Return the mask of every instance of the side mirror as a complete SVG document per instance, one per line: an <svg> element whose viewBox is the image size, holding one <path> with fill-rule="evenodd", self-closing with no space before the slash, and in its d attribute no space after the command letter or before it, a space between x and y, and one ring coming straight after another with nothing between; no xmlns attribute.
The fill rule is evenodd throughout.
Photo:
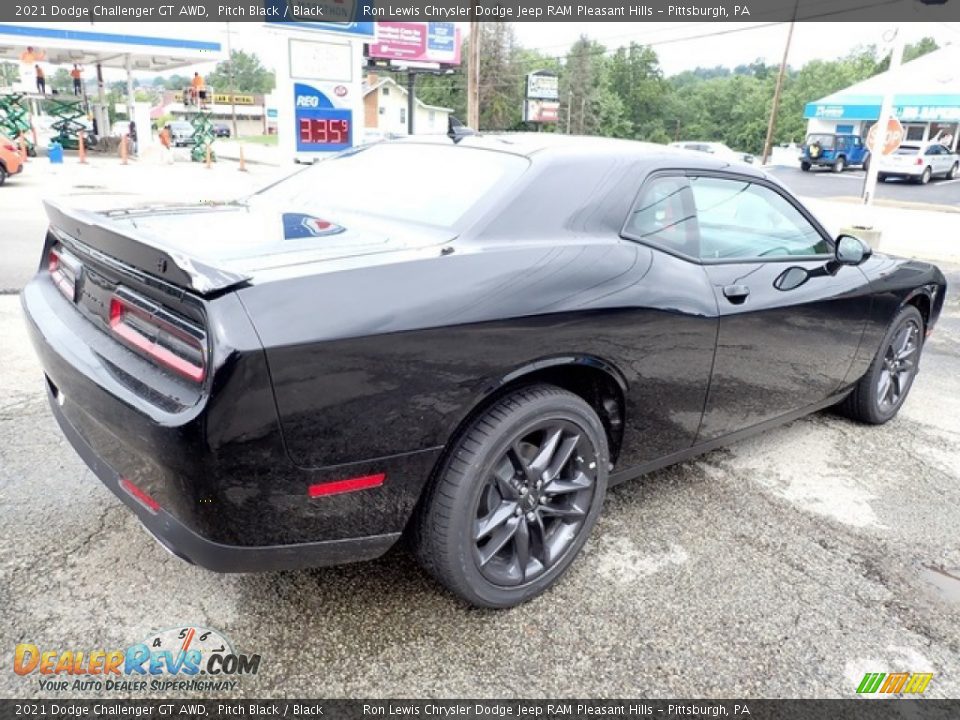
<svg viewBox="0 0 960 720"><path fill-rule="evenodd" d="M872 249L863 241L859 238L851 235L840 235L836 241L835 257L837 262L842 265L849 265L853 266L861 264L865 260L872 254Z"/></svg>

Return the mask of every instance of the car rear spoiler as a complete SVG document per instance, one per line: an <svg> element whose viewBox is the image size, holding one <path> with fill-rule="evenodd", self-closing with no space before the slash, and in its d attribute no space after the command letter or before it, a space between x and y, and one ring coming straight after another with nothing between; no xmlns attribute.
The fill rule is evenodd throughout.
<svg viewBox="0 0 960 720"><path fill-rule="evenodd" d="M67 236L116 260L177 286L202 295L213 294L250 280L250 276L214 266L185 254L181 251L165 247L162 240L144 232L125 227L101 214L81 209L67 208L58 203L47 200L44 205L52 227Z"/></svg>

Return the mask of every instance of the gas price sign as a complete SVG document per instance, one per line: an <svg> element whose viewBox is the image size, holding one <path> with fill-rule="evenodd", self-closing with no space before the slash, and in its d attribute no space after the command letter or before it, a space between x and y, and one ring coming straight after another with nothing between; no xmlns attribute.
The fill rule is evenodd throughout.
<svg viewBox="0 0 960 720"><path fill-rule="evenodd" d="M327 152L343 150L353 146L352 110L335 107L324 93L309 85L297 83L294 88L295 101L296 149L301 152Z"/></svg>

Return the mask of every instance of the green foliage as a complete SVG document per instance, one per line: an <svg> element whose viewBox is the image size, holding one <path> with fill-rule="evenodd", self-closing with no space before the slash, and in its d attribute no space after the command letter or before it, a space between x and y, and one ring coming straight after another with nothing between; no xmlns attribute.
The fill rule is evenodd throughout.
<svg viewBox="0 0 960 720"><path fill-rule="evenodd" d="M229 60L221 61L216 67L206 78L207 85L217 92L230 92L231 86L236 93L269 93L275 86L275 78L274 73L263 66L258 56L254 53L248 53L241 50L233 50ZM231 83L231 62L233 75Z"/></svg>
<svg viewBox="0 0 960 720"><path fill-rule="evenodd" d="M72 93L73 82L68 70L63 67L59 67L53 74L47 76L47 91L49 92L54 89L61 93Z"/></svg>
<svg viewBox="0 0 960 720"><path fill-rule="evenodd" d="M19 69L16 63L4 61L0 61L0 86L10 86L19 80Z"/></svg>

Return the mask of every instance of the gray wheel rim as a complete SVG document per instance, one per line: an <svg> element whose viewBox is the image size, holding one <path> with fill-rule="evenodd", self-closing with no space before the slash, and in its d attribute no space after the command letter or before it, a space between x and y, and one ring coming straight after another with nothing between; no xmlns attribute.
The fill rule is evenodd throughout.
<svg viewBox="0 0 960 720"><path fill-rule="evenodd" d="M913 320L909 320L897 331L885 350L877 385L877 401L881 411L888 412L899 406L908 391L912 378L916 371L920 344L920 326Z"/></svg>
<svg viewBox="0 0 960 720"><path fill-rule="evenodd" d="M526 584L545 574L565 557L584 527L596 491L597 469L595 449L585 432L574 423L566 420L551 420L539 423L515 438L492 466L477 500L472 531L474 561L484 578L497 586L514 587Z"/></svg>

